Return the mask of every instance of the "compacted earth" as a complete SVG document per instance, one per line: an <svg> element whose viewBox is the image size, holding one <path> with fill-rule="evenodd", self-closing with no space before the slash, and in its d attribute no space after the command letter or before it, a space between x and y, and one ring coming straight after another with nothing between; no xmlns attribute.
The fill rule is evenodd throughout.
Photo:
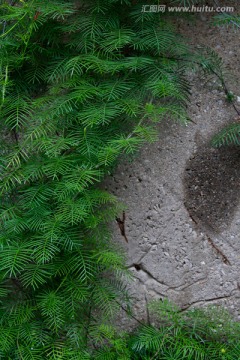
<svg viewBox="0 0 240 360"><path fill-rule="evenodd" d="M192 93L189 105L189 115L192 121L186 126L169 121L159 124L159 140L154 144L145 145L134 161L125 161L118 166L113 175L106 180L105 187L127 205L125 225L128 244L119 231L118 223L113 224L114 239L121 244L126 253L128 267L132 274L132 280L128 285L137 317L141 320L147 318L146 305L150 300L168 298L184 309L212 304L217 304L227 307L234 315L236 319L240 319L240 281L239 277L240 263L240 148L234 147L212 148L211 138L221 129L228 124L239 119L233 107L227 100L222 88L214 77L207 81L196 73L190 73L189 78L192 84ZM208 46L221 56L226 70L227 87L235 94L236 104L240 110L240 30L229 27L218 27L213 24L212 14L201 13L189 18L179 16L175 21L178 31L189 40L192 46ZM130 320L123 312L120 321L125 326L134 324L134 319ZM237 1L228 1L226 5L234 5L236 14L240 12L240 7Z"/></svg>

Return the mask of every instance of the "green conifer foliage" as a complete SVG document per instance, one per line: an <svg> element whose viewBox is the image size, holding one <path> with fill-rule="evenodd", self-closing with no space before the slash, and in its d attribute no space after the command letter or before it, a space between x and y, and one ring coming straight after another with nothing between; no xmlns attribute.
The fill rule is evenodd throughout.
<svg viewBox="0 0 240 360"><path fill-rule="evenodd" d="M124 274L124 257L113 247L107 224L123 209L114 196L99 189L98 185L115 164L120 155L133 153L146 141L156 140L155 123L169 117L186 121L186 104L190 89L185 78L185 64L175 59L186 58L187 50L181 39L174 33L161 13L142 13L142 1L114 0L60 1L34 0L4 1L0 4L0 116L1 120L0 199L0 358L16 360L65 359L89 359L90 355L86 351L91 333L88 328L99 321L100 315L107 316L116 311L116 300L125 297Z"/></svg>
<svg viewBox="0 0 240 360"><path fill-rule="evenodd" d="M212 145L216 147L224 146L228 145L232 145L239 146L240 144L240 128L239 119L238 122L235 122L225 127L217 134L213 137L212 141Z"/></svg>
<svg viewBox="0 0 240 360"><path fill-rule="evenodd" d="M175 305L166 300L153 302L149 304L149 320L155 324L143 324L131 333L117 332L113 326L102 325L95 331L94 338L97 345L94 354L94 359L101 360L108 360L112 359L121 360L232 360L239 359L240 347L239 339L240 331L239 322L234 322L230 314L223 308L216 306L209 306L205 308L182 311Z"/></svg>

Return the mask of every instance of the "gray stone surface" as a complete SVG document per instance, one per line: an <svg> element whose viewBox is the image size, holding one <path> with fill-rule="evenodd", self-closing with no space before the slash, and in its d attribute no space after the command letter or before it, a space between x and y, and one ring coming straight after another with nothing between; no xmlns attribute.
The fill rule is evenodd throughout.
<svg viewBox="0 0 240 360"><path fill-rule="evenodd" d="M235 155L237 167L227 166L228 160L221 157L218 150L211 149L209 142L212 136L222 127L237 118L234 109L226 101L223 91L216 82L206 83L196 75L190 74L190 78L193 84L191 102L189 106L189 114L193 121L186 127L170 121L159 124L159 140L154 144L146 145L134 161L121 163L113 175L107 179L105 185L108 190L116 195L127 205L126 216L126 230L129 243L125 243L123 238L119 233L119 228L114 224L114 239L122 244L127 254L127 264L134 277L128 288L133 298L134 308L138 318L146 319L146 301L168 297L184 309L207 304L220 304L229 308L240 319L240 281L239 277L240 261L240 241L239 237L240 221L240 207L238 201L240 193L240 150L236 156L236 149L230 149L229 160ZM190 37L192 43L209 45L216 50L235 75L236 79L230 82L230 89L239 95L240 89L236 81L239 76L240 47L239 42L240 33L226 28L215 28L207 21L202 21L200 17L194 27L179 19L179 28L182 33ZM208 195L206 182L208 178L214 183ZM121 321L124 326L132 323L122 314ZM189 168L194 176L188 180ZM230 198L229 204L223 202ZM226 174L222 176L223 168Z"/></svg>

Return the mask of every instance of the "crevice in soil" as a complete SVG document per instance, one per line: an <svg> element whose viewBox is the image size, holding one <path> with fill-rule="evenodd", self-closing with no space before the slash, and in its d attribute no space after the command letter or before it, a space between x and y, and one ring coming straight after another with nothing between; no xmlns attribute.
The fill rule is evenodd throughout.
<svg viewBox="0 0 240 360"><path fill-rule="evenodd" d="M140 263L135 263L128 267L129 268L133 268L138 271L143 271L147 276L155 281L159 284L164 286L168 288L166 291L170 290L174 290L178 291L178 288L181 288L182 286L186 286L186 288L189 286L193 285L194 283L189 285L183 284L178 285L176 286L172 286L164 282L159 280L148 270ZM204 279L200 279L195 282L198 282Z"/></svg>
<svg viewBox="0 0 240 360"><path fill-rule="evenodd" d="M206 299L200 299L190 303L191 304L185 305L187 306L182 306L182 311L184 311L190 308L191 306L196 305L207 303L209 303L221 300L227 299L232 297L233 296L231 293L230 295L220 296L212 298Z"/></svg>

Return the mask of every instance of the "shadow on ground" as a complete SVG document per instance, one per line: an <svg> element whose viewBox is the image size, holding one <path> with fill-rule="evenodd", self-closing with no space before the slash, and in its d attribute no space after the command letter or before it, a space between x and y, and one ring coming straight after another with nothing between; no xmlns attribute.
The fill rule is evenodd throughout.
<svg viewBox="0 0 240 360"><path fill-rule="evenodd" d="M189 159L186 165L184 177L185 197L185 205L190 215L203 225L210 228L217 233L220 233L229 226L239 203L240 197L240 147L234 146L228 147L224 147L217 149L201 146L192 158Z"/></svg>

